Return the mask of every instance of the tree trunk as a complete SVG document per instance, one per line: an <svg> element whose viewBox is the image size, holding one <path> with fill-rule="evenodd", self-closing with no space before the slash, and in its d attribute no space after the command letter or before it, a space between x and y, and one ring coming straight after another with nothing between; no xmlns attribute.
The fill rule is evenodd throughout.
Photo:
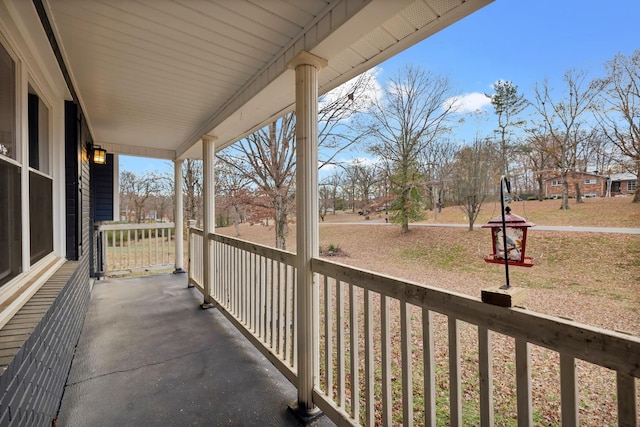
<svg viewBox="0 0 640 427"><path fill-rule="evenodd" d="M569 192L569 187L567 179L567 172L563 171L561 177L562 175L562 186L563 184L562 201L561 207L560 209L564 210L568 210L569 208L568 198Z"/></svg>
<svg viewBox="0 0 640 427"><path fill-rule="evenodd" d="M280 189L278 189L278 193L275 199L275 216L274 223L275 221L276 244L276 248L286 250L286 217L284 203L284 197L280 193Z"/></svg>
<svg viewBox="0 0 640 427"><path fill-rule="evenodd" d="M401 234L405 234L409 232L409 218L407 210L408 209L407 205L409 197L407 193L410 191L405 189L401 195L400 206L400 210L398 214L401 226Z"/></svg>
<svg viewBox="0 0 640 427"><path fill-rule="evenodd" d="M240 221L239 215L239 211L238 207L234 205L233 208L234 219L235 235L237 237L241 236L240 235L239 225Z"/></svg>
<svg viewBox="0 0 640 427"><path fill-rule="evenodd" d="M542 174L538 174L537 178L538 188L538 200L542 201L544 198L544 187L543 178Z"/></svg>
<svg viewBox="0 0 640 427"><path fill-rule="evenodd" d="M636 185L633 198L632 203L640 203L640 189L638 186L640 179L640 161L637 162L636 181Z"/></svg>
<svg viewBox="0 0 640 427"><path fill-rule="evenodd" d="M575 182L574 183L574 187L576 195L576 203L583 203L581 191L579 182L577 181Z"/></svg>

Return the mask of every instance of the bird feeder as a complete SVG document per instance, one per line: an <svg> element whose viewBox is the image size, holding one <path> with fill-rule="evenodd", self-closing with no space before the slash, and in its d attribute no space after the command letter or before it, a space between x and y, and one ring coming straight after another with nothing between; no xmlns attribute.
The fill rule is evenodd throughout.
<svg viewBox="0 0 640 427"><path fill-rule="evenodd" d="M524 267L533 267L533 258L525 256L527 232L527 228L536 225L527 221L523 218L517 215L511 214L511 210L508 205L504 210L505 214L492 219L481 228L490 228L492 232L492 242L493 252L485 256L484 260L489 263L506 264ZM505 260L505 252L506 254L506 263Z"/></svg>

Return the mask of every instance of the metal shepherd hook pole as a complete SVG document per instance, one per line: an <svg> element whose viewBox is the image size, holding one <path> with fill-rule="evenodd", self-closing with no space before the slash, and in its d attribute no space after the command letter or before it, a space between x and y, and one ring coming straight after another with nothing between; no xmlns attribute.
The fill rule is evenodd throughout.
<svg viewBox="0 0 640 427"><path fill-rule="evenodd" d="M506 187L509 194L510 194L510 183L504 175L502 175L500 183L500 190L501 210L503 242L504 263L505 267L506 284L499 288L505 290L510 289L509 275L508 254L507 246L506 223L505 210L504 201L504 197L503 182Z"/></svg>

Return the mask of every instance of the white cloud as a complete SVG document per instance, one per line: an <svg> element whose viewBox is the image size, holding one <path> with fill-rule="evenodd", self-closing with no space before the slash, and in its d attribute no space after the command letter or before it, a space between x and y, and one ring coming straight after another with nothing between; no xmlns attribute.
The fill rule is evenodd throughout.
<svg viewBox="0 0 640 427"><path fill-rule="evenodd" d="M446 107L452 108L453 112L459 113L461 114L475 112L482 110L488 105L490 105L490 99L482 93L477 92L473 92L454 97L448 98L444 103Z"/></svg>

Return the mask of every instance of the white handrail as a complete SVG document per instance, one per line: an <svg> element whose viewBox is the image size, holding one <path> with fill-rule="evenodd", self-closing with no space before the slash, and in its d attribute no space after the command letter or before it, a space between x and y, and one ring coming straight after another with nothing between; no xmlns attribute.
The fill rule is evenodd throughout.
<svg viewBox="0 0 640 427"><path fill-rule="evenodd" d="M95 230L97 234L98 266L97 270L98 276L123 275L141 271L146 271L171 268L175 262L175 246L173 242L173 231L175 227L175 223L149 223L127 224L97 224Z"/></svg>

